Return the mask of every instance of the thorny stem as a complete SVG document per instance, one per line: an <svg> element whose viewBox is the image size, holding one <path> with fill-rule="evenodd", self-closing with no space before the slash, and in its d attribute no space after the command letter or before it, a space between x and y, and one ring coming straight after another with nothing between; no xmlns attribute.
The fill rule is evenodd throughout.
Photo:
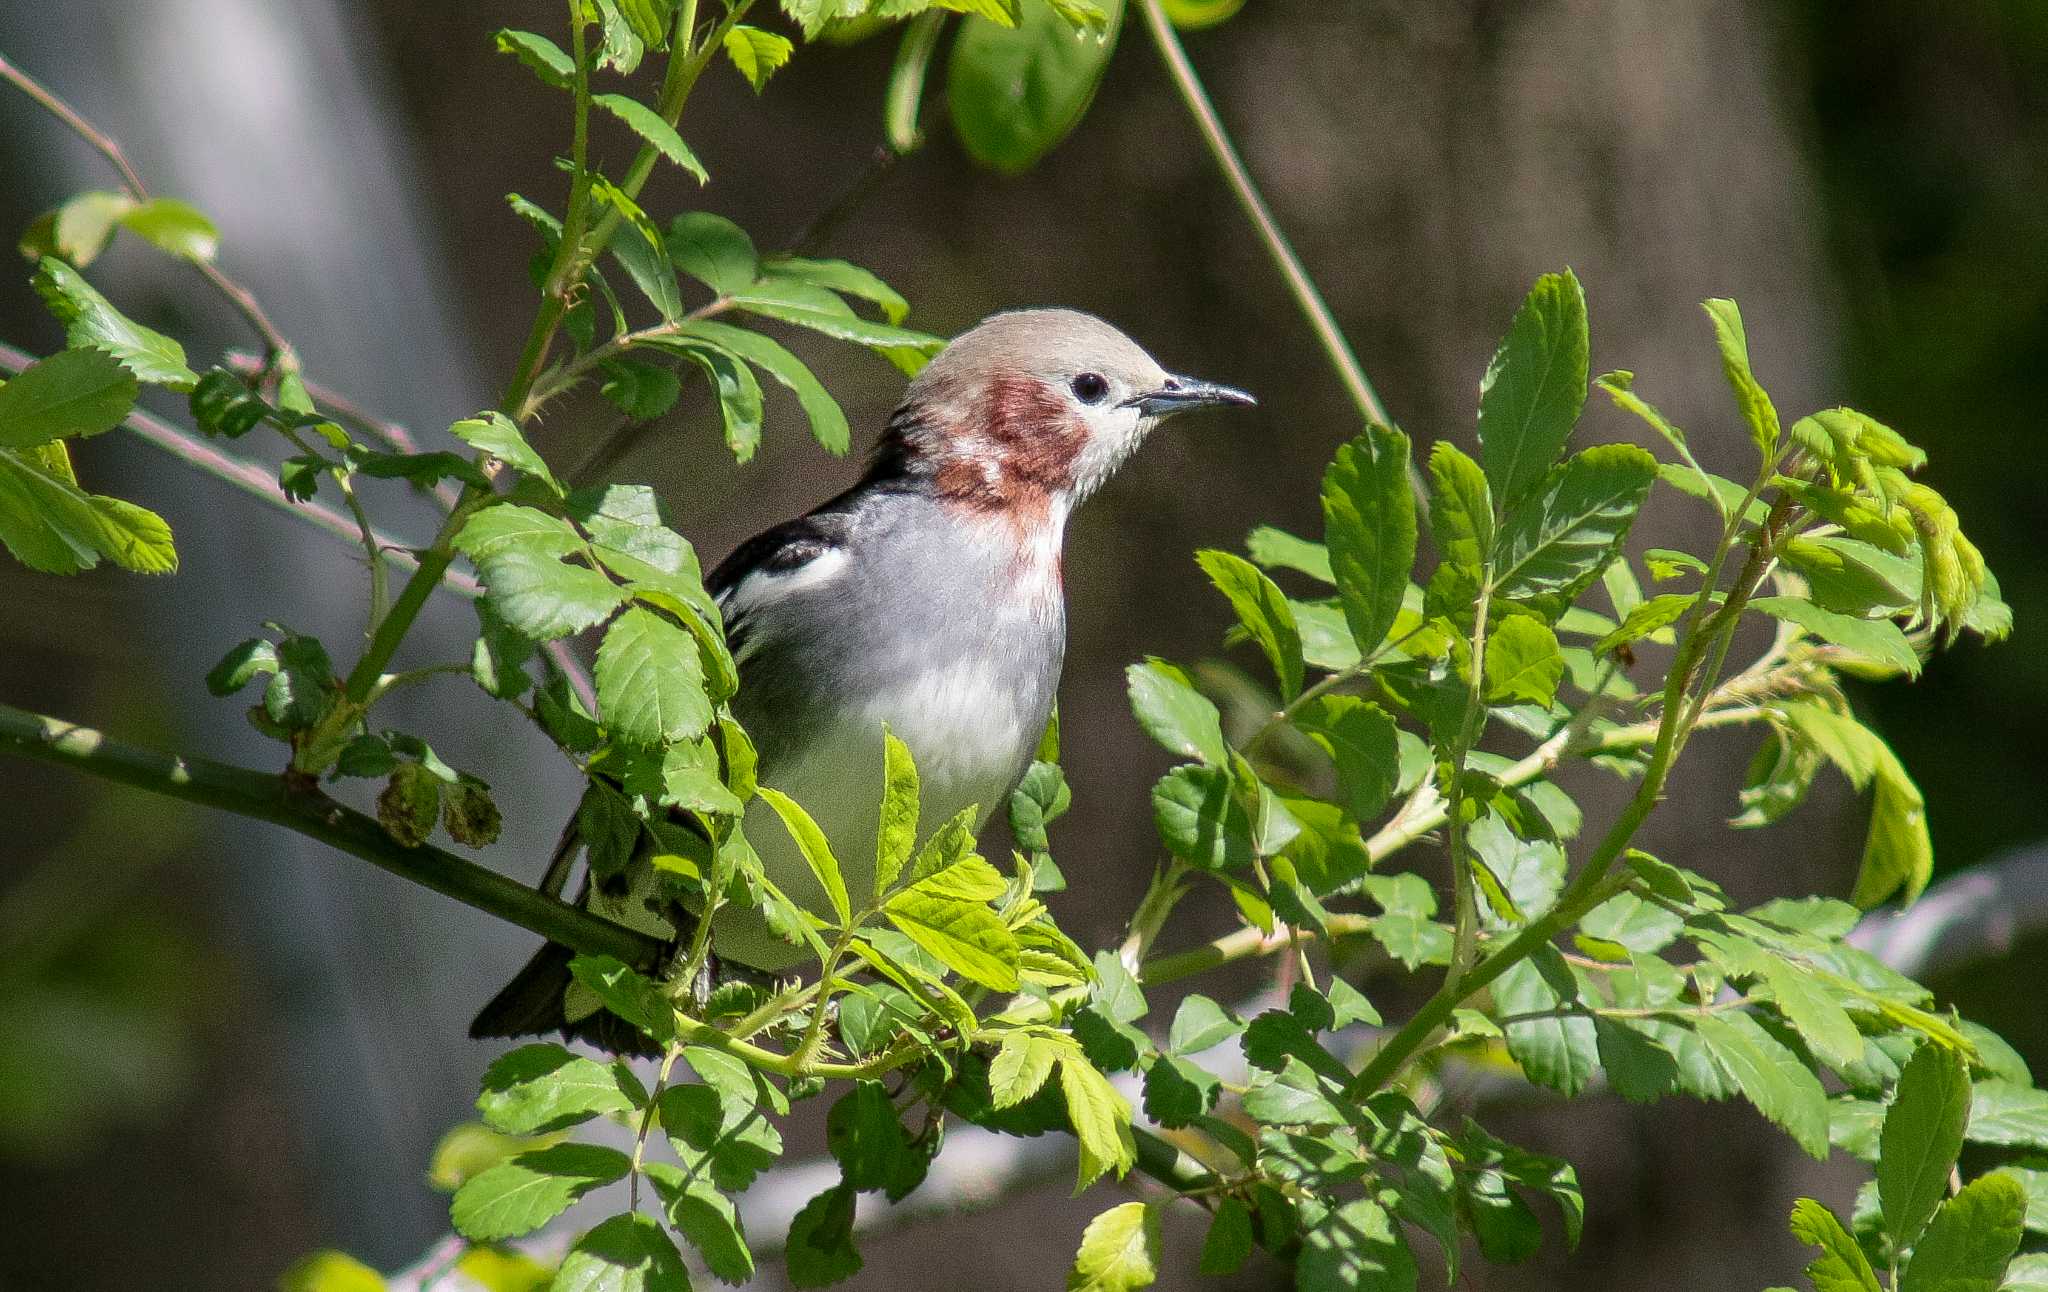
<svg viewBox="0 0 2048 1292"><path fill-rule="evenodd" d="M665 1090L675 1064L682 1054L683 1046L679 1043L672 1043L665 1053L642 1114L636 1135L629 1173L629 1210L637 1210L639 1202L639 1183L645 1159L645 1151L660 1100Z"/></svg>
<svg viewBox="0 0 2048 1292"><path fill-rule="evenodd" d="M104 157L116 171L129 197L138 202L149 201L149 190L116 141L95 126L68 103L0 55L0 79L5 79L57 118ZM216 290L237 310L266 346L266 372L292 362L292 347L262 309L253 294L226 274L211 260L195 259L191 262Z"/></svg>
<svg viewBox="0 0 2048 1292"><path fill-rule="evenodd" d="M1330 310L1278 224L1224 128L1167 15L1160 0L1141 0L1141 7L1149 32L1186 106L1230 189L1256 230L1361 416L1377 424L1390 424L1387 412Z"/></svg>

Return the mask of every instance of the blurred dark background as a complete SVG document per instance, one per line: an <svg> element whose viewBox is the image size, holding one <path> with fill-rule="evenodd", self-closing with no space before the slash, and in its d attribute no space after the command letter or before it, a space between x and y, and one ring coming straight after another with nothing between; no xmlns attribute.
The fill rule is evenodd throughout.
<svg viewBox="0 0 2048 1292"><path fill-rule="evenodd" d="M1241 146L1396 417L1419 440L1471 437L1478 374L1533 276L1570 263L1587 285L1596 369L1629 368L1714 467L1744 454L1697 301L1738 297L1760 374L1788 414L1848 401L1913 436L2020 615L2013 643L1940 656L1920 683L1857 694L1924 786L1943 874L2041 838L2048 653L2039 648L2048 338L2048 9L2029 1L1547 0L1253 0L1233 22L1187 41ZM445 1200L423 1182L435 1136L464 1115L492 1048L463 1039L467 1016L530 948L527 935L278 831L217 819L17 761L0 766L0 1289L269 1286L305 1250L336 1245L385 1270L408 1263L446 1231ZM424 432L493 401L530 319L529 233L502 201L512 191L560 206L563 101L489 46L497 26L559 27L559 4L381 0L78 0L0 7L0 49L120 138L157 191L192 198L223 226L225 264L256 289L321 380ZM1175 426L1077 518L1070 534L1066 765L1081 794L1054 841L1072 886L1058 913L1085 942L1113 940L1155 860L1145 789L1167 762L1127 717L1120 669L1138 655L1213 656L1225 612L1188 557L1268 521L1316 533L1315 478L1356 419L1183 114L1143 32L1131 26L1082 128L1032 174L1008 180L972 168L931 111L932 144L900 165L836 233L829 251L872 266L913 301L912 324L950 334L1005 306L1060 303L1103 313L1175 367L1255 390L1257 414ZM81 473L168 516L185 562L175 579L36 577L0 561L0 698L154 742L260 763L273 749L197 682L207 665L267 616L349 643L364 582L346 550L120 436L83 451ZM1792 1197L1813 1192L1845 1212L1860 1172L1805 1160L1741 1106L1531 1100L1489 1112L1496 1131L1579 1164L1591 1212L1585 1247L1508 1270L1469 1264L1470 1287L1610 1289L1729 1289L1792 1281L1804 1258L1781 1224ZM706 77L683 126L715 182L660 174L645 203L658 214L696 204L739 220L765 248L785 244L861 173L879 140L887 41L802 49L759 99L727 70ZM778 391L761 457L740 469L715 450L716 416L696 390L612 474L655 483L706 558L843 487L858 465L822 455ZM1719 877L1741 898L1849 888L1863 808L1836 783L1771 832L1722 831L1751 738L1719 734L1694 746L1693 783L1651 823L1647 847ZM1054 1286L1097 1199L1067 1200L1066 1172L988 1212L866 1238L860 1288ZM397 716L493 780L508 823L492 862L531 878L576 789L549 751L453 683ZM108 177L91 154L12 91L0 95L0 230ZM92 276L137 317L182 335L199 363L247 339L181 267L118 245ZM2048 1064L2036 944L1936 983L1943 994ZM797 338L863 434L881 425L901 380L869 355ZM0 337L42 352L62 343L19 272L0 281ZM594 401L553 410L536 439L556 462L576 462L608 423ZM465 657L472 619L440 606L410 649L416 662ZM1167 1287L1189 1286L1199 1229L1170 1225ZM1662 501L1637 535L1673 547L1698 517ZM1228 910L1192 903L1175 941L1222 931ZM1634 436L1619 414L1593 406L1584 437ZM427 517L399 506L390 527L418 535ZM621 164L629 141L606 129L599 153ZM1598 813L1614 783L1575 780ZM1278 1272L1254 1265L1234 1286L1274 1286Z"/></svg>

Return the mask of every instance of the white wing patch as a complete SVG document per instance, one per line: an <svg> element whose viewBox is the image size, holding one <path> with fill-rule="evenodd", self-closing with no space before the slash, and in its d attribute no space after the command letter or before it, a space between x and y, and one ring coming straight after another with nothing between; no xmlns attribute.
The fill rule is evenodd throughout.
<svg viewBox="0 0 2048 1292"><path fill-rule="evenodd" d="M740 580L719 599L721 610L730 624L756 610L831 581L845 571L851 560L847 550L831 547L800 566L785 571L757 568ZM745 634L734 660L742 663L763 640L759 634Z"/></svg>

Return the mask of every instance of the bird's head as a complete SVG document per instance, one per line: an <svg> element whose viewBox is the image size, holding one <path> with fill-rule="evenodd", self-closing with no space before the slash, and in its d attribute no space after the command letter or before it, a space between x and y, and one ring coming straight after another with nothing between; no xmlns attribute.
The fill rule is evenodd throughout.
<svg viewBox="0 0 2048 1292"><path fill-rule="evenodd" d="M1221 404L1251 405L1256 401L1242 391L1169 373L1128 337L1098 318L1072 310L1044 309L999 313L951 341L913 382L877 453L877 471L924 479L944 502L1033 524L1049 516L1056 524L1114 473L1161 420L1183 410Z"/></svg>

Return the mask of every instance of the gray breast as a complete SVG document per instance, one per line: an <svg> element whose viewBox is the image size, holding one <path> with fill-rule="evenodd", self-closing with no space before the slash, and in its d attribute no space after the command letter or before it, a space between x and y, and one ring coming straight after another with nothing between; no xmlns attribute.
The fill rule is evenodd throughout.
<svg viewBox="0 0 2048 1292"><path fill-rule="evenodd" d="M922 832L928 832L971 804L984 819L1001 805L1028 764L1053 706L1064 647L1064 614L1057 570L1032 562L1005 521L962 517L919 495L883 494L860 501L845 517L835 551L788 573L749 576L727 595L746 623L739 646L742 684L733 708L760 751L760 780L789 794L810 811L830 840L857 902L870 890L885 723L910 749L920 768ZM757 803L745 827L772 880L802 904L823 910L824 895L770 810ZM767 969L785 968L798 953L768 935L752 911L732 911L716 921L717 947L726 956ZM1031 547L1057 556L1057 535Z"/></svg>

